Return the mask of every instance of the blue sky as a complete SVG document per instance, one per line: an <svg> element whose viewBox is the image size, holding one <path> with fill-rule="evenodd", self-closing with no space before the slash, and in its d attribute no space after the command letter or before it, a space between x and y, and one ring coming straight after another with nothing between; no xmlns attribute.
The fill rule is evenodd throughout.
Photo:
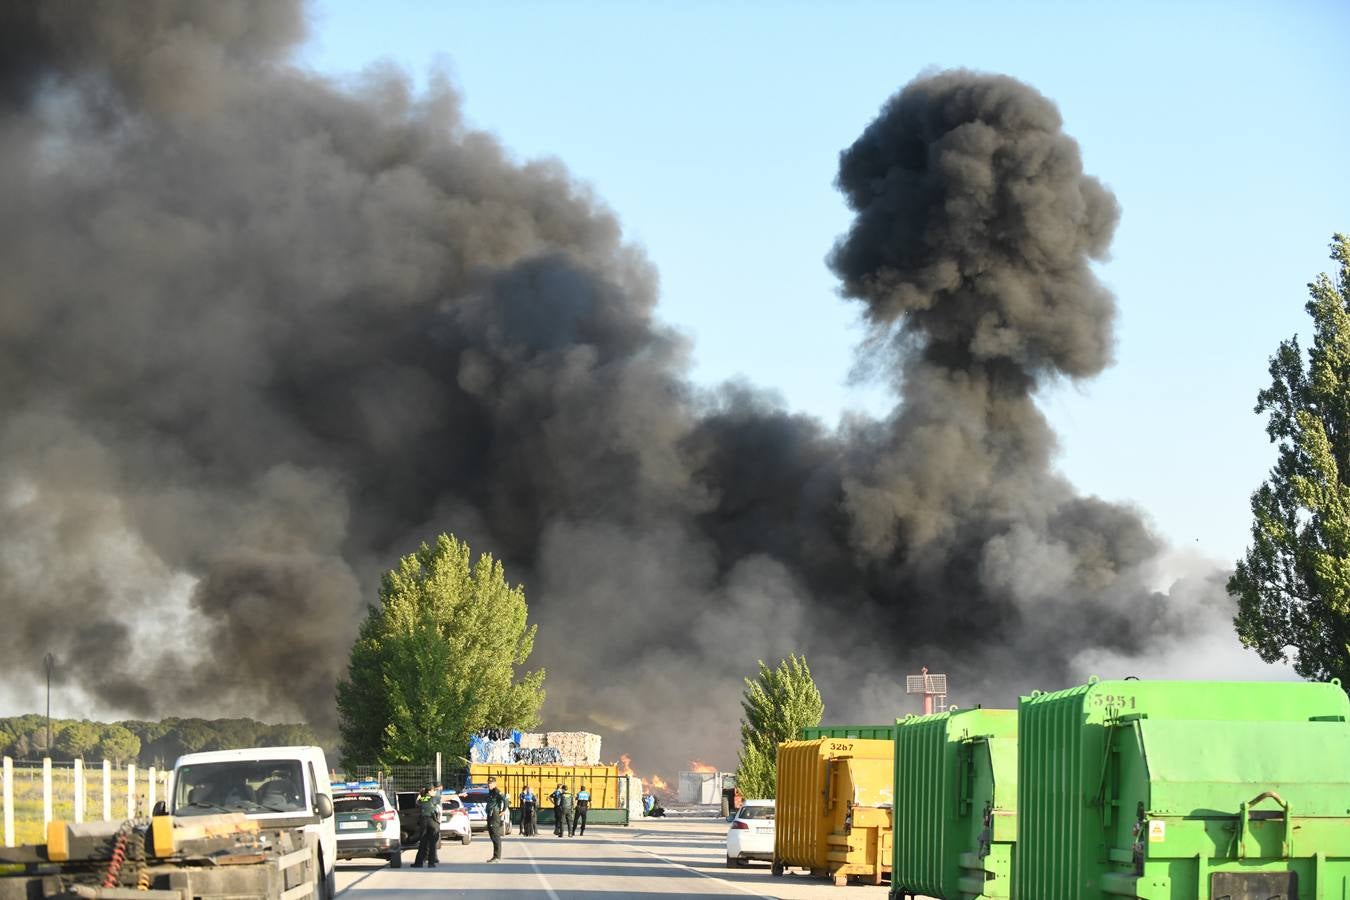
<svg viewBox="0 0 1350 900"><path fill-rule="evenodd" d="M839 152L858 135L888 96L925 69L960 66L1020 77L1056 101L1089 169L1113 189L1124 210L1111 258L1099 271L1119 300L1116 365L1092 382L1049 386L1040 399L1061 437L1060 468L1085 492L1137 504L1175 545L1230 564L1246 547L1249 497L1274 459L1253 403L1278 340L1307 331L1305 283L1329 268L1326 247L1332 232L1350 230L1350 5L1343 2L1154 4L988 3L498 3L326 0L312 6L312 32L298 62L332 75L353 74L378 61L393 61L422 83L433 70L447 71L463 95L470 124L494 133L521 159L557 157L616 212L629 239L642 245L662 273L661 317L693 340L693 378L708 385L735 376L778 392L788 406L834 423L848 409L880 415L893 403L885 385L848 382L861 329L822 260L849 217L832 183Z"/></svg>

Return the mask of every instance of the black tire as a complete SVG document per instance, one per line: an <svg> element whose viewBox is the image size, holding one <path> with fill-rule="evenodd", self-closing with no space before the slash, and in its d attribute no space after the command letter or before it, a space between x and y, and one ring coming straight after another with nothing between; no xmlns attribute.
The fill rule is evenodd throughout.
<svg viewBox="0 0 1350 900"><path fill-rule="evenodd" d="M740 863L739 859L731 857L726 857L726 868L733 868L737 867Z"/></svg>
<svg viewBox="0 0 1350 900"><path fill-rule="evenodd" d="M466 832L461 839L462 845L467 846L471 844L472 838L472 832Z"/></svg>
<svg viewBox="0 0 1350 900"><path fill-rule="evenodd" d="M771 865L771 874L775 877L783 877L785 870L783 863L779 859L775 858Z"/></svg>
<svg viewBox="0 0 1350 900"><path fill-rule="evenodd" d="M335 872L327 872L321 847L316 849L317 853L316 894L318 900L333 900L336 893Z"/></svg>
<svg viewBox="0 0 1350 900"><path fill-rule="evenodd" d="M388 858L389 867L397 869L402 867L402 858L401 851L394 851Z"/></svg>

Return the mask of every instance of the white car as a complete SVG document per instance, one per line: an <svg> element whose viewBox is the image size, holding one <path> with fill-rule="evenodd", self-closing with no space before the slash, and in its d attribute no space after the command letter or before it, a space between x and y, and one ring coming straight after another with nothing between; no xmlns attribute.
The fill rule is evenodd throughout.
<svg viewBox="0 0 1350 900"><path fill-rule="evenodd" d="M730 826L727 834L726 867L744 866L752 859L772 862L774 854L775 832L775 800L747 800L730 819Z"/></svg>
<svg viewBox="0 0 1350 900"><path fill-rule="evenodd" d="M489 790L486 784L480 785L468 785L460 792L459 796L466 809L472 830L477 831L487 831L487 817L486 808ZM503 830L505 834L511 834L510 815L510 800L509 795L503 794L503 798L506 803L506 807L503 811Z"/></svg>
<svg viewBox="0 0 1350 900"><path fill-rule="evenodd" d="M331 900L335 893L336 834L332 793L326 760L321 747L290 746L201 752L181 755L174 766L173 792L167 812L176 817L243 812L248 818L260 820L263 827L300 827L317 846L318 862L316 893L318 900Z"/></svg>
<svg viewBox="0 0 1350 900"><path fill-rule="evenodd" d="M401 867L401 846L398 814L377 781L356 783L334 784L334 795L337 859L349 859L375 857L387 860L392 869Z"/></svg>
<svg viewBox="0 0 1350 900"><path fill-rule="evenodd" d="M472 828L467 810L457 795L451 794L445 794L442 798L442 814L440 829L442 840L456 840L465 845L469 844L472 839Z"/></svg>

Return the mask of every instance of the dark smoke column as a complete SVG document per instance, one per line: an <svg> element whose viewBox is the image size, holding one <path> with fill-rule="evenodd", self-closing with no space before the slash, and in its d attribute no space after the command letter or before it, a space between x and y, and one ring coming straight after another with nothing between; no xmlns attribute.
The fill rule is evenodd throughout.
<svg viewBox="0 0 1350 900"><path fill-rule="evenodd" d="M1064 132L1056 106L1033 89L1010 78L954 70L913 82L891 99L858 140L842 154L837 184L858 217L829 260L848 296L864 301L868 319L880 329L898 326L900 334L920 341L926 360L946 369L973 369L1022 375L1030 387L1038 375L1060 373L1075 377L1095 375L1109 362L1114 301L1090 271L1089 259L1104 259L1120 212L1113 196L1095 179L1083 173L1078 144Z"/></svg>
<svg viewBox="0 0 1350 900"><path fill-rule="evenodd" d="M880 593L939 655L963 651L1010 672L1025 672L1029 655L1057 676L1077 649L1095 644L1130 646L1141 629L1135 617L1149 593L1121 580L1158 548L1134 512L1076 494L1051 468L1055 438L1032 399L1038 386L1057 377L1082 378L1099 373L1110 361L1115 302L1091 271L1090 260L1104 258L1120 212L1112 194L1083 171L1080 153L1051 101L1015 79L957 70L915 80L891 99L858 140L842 153L837 183L857 217L829 258L846 296L864 302L873 351L886 354L904 400L866 453L854 453L844 484L853 545L876 567Z"/></svg>
<svg viewBox="0 0 1350 900"><path fill-rule="evenodd" d="M607 746L670 775L693 754L726 764L734 757L740 688L755 662L806 652L832 718L867 720L904 710L898 676L919 662L944 666L974 698L980 672L1003 691L1062 684L1082 649L1125 656L1178 628L1140 576L1157 547L1133 511L1076 494L1052 469L1053 436L1032 401L1036 386L1057 376L1090 377L1109 361L1112 301L1088 269L1106 250L1117 211L1108 193L1086 176L1050 102L1010 79L950 72L909 85L844 156L840 182L858 219L831 259L848 296L863 301L902 392L890 417L831 430L742 384L709 391L689 382L686 343L658 320L656 272L607 210L554 163L520 163L462 120L458 95L438 81L424 95L388 68L336 83L291 64L305 19L299 2L29 0L0 4L0 635L0 684L28 685L48 650L92 703L142 716L238 714L327 725L333 717L332 690L382 570L441 530L495 553L524 584L540 628L537 658L549 670L548 728L603 730Z"/></svg>

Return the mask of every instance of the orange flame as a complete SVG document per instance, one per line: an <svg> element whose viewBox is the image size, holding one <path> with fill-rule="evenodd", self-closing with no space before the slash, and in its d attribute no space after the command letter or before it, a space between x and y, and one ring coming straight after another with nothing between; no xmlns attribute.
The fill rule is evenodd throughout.
<svg viewBox="0 0 1350 900"><path fill-rule="evenodd" d="M633 769L630 754L621 754L616 765L618 775L639 778L644 793L652 793L659 792L669 795L674 794L667 782L659 776L654 775L649 778L641 776Z"/></svg>
<svg viewBox="0 0 1350 900"><path fill-rule="evenodd" d="M690 771L697 773L705 773L712 774L718 771L716 767L698 760L689 761Z"/></svg>

